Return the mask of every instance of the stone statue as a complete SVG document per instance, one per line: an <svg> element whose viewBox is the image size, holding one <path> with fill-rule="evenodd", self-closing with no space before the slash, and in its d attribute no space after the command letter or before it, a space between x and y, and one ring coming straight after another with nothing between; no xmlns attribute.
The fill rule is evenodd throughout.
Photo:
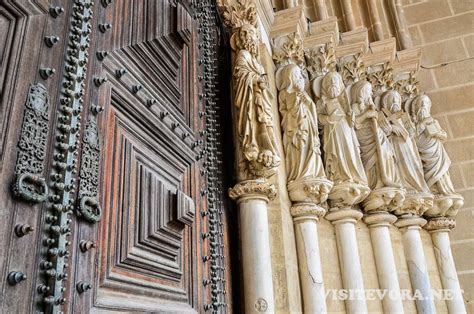
<svg viewBox="0 0 474 314"><path fill-rule="evenodd" d="M435 196L435 206L438 199L443 199L445 203L444 206L449 205L450 209L457 211L463 204L462 197L455 193L454 187L450 177L449 169L451 161L443 145L443 141L447 139L447 134L440 126L437 120L432 117L430 113L431 107L431 99L426 95L421 95L414 98L412 102L407 103L407 109L416 125L415 138L419 153L423 166L425 180L430 190Z"/></svg>
<svg viewBox="0 0 474 314"><path fill-rule="evenodd" d="M367 185L367 178L360 157L359 144L356 135L352 126L353 122L352 115L345 92L345 88L340 74L336 72L330 72L324 76L322 83L322 96L317 105L319 120L323 127L323 145L325 156L326 171L329 178L336 184L350 182Z"/></svg>
<svg viewBox="0 0 474 314"><path fill-rule="evenodd" d="M361 151L361 157L368 179L368 184L372 191L364 203L366 211L375 210L386 210L391 211L401 204L404 198L402 187L397 172L395 161L395 154L392 145L388 139L386 132L389 132L379 127L378 119L383 117L376 109L372 97L373 97L372 86L368 81L361 80L352 85L351 94L352 108L355 115L355 128Z"/></svg>
<svg viewBox="0 0 474 314"><path fill-rule="evenodd" d="M399 175L403 186L407 192L405 204L407 209L416 211L416 215L420 215L430 206L429 202L432 201L432 196L424 179L423 170L421 162L415 142L412 139L415 131L414 126L408 114L402 110L400 94L394 90L390 90L381 95L381 109L383 113L383 119L379 120L382 128L388 131L390 135L390 140L393 146L397 163ZM411 202L407 202L408 198Z"/></svg>
<svg viewBox="0 0 474 314"><path fill-rule="evenodd" d="M294 64L290 64L281 69L277 75L279 94L279 108L282 119L281 123L283 132L283 144L286 157L286 167L288 187L292 201L307 201L311 200L317 203L323 202L327 199L327 195L332 185L326 178L321 157L316 108L315 104L305 90L305 81L302 73L300 67ZM297 196L297 190L301 190L301 183L306 187L306 195L309 195L309 199L302 198ZM317 197L318 192L323 199Z"/></svg>
<svg viewBox="0 0 474 314"><path fill-rule="evenodd" d="M274 169L279 165L280 161L278 154L274 135L272 111L269 99L268 83L266 77L263 66L258 59L258 54L259 40L257 30L252 24L245 24L233 35L233 46L238 50L233 71L235 95L235 104L238 110L238 116L237 127L239 139L242 146L244 159L248 162L248 169L251 174L256 177L268 177L274 173Z"/></svg>
<svg viewBox="0 0 474 314"><path fill-rule="evenodd" d="M313 88L316 95L320 95L321 97L317 104L317 109L319 120L323 127L323 148L325 155L325 169L329 179L334 183L333 193L328 198L335 198L343 200L343 205L352 205L364 199L368 194L367 179L361 159L359 145L353 126L354 123L352 111L349 106L349 103L341 75L333 71L328 73L323 77L319 89L317 79L313 83ZM341 188L345 190L341 195L336 196ZM352 194L351 198L347 193ZM350 197L351 201L347 202Z"/></svg>
<svg viewBox="0 0 474 314"><path fill-rule="evenodd" d="M396 171L394 151L383 129L378 126L378 120L379 114L375 107L372 97L372 87L369 82L362 80L354 84L351 89L352 103L352 108L355 114L355 128L361 151L361 156L368 179L369 187L373 189L384 187L401 187Z"/></svg>

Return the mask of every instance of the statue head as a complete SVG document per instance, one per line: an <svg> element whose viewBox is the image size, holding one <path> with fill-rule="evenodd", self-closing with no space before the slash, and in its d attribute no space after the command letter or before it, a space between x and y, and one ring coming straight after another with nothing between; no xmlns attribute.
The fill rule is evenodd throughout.
<svg viewBox="0 0 474 314"><path fill-rule="evenodd" d="M244 24L239 30L237 35L236 42L237 48L249 51L253 55L257 55L258 53L259 38L257 29L251 24Z"/></svg>
<svg viewBox="0 0 474 314"><path fill-rule="evenodd" d="M356 102L359 104L361 111L365 111L366 107L374 104L372 99L373 95L372 86L369 82L364 80L361 80L357 82L352 86L351 91L352 102Z"/></svg>
<svg viewBox="0 0 474 314"><path fill-rule="evenodd" d="M285 90L288 92L303 92L305 89L305 81L301 71L300 67L294 64L290 64L285 66L282 70L281 81L279 88L279 90Z"/></svg>
<svg viewBox="0 0 474 314"><path fill-rule="evenodd" d="M430 98L426 95L420 95L415 98L412 103L412 107L413 113L412 111L413 118L417 121L421 121L429 117L430 117L431 105L432 104Z"/></svg>
<svg viewBox="0 0 474 314"><path fill-rule="evenodd" d="M344 86L343 81L341 75L337 72L333 71L328 73L324 76L324 77L322 81L322 90L324 95L330 98L335 98L339 96L340 96L344 89Z"/></svg>
<svg viewBox="0 0 474 314"><path fill-rule="evenodd" d="M390 112L394 113L398 112L402 110L401 103L401 96L397 91L393 90L388 90L390 91L385 92L382 97L382 103L383 107L389 110Z"/></svg>

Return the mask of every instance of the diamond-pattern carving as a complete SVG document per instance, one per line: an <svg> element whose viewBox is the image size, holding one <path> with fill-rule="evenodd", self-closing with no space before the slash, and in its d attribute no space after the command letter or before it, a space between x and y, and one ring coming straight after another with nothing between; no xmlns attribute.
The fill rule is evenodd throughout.
<svg viewBox="0 0 474 314"><path fill-rule="evenodd" d="M189 171L193 161L185 159L172 149L172 144L159 145L149 133L150 125L146 127L135 125L127 113L120 112L125 105L117 105L118 109L110 110L110 133L115 135L109 142L108 152L112 152L105 163L111 166L110 172L114 174L109 189L113 189L114 198L104 207L104 223L102 223L102 239L100 252L104 256L100 265L101 280L98 289L99 295L106 296L97 303L117 302L112 295L118 291L132 295L139 294L144 300L144 307L147 303L156 311L160 305L159 299L175 302L173 306L179 308L190 308L192 300L193 283L191 279L191 253L195 245L192 240L192 226L194 215L194 203L184 188L189 186ZM161 132L157 127L153 132Z"/></svg>

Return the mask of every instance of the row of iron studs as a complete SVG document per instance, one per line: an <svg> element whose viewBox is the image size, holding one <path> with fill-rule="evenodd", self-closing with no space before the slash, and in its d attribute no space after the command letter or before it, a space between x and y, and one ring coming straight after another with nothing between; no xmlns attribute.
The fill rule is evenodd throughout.
<svg viewBox="0 0 474 314"><path fill-rule="evenodd" d="M207 184L201 191L204 201L207 197L207 209L203 206L202 217L207 220L207 230L201 233L202 238L207 248L207 253L202 257L204 262L208 264L209 278L203 278L203 285L210 290L211 300L204 305L204 310L214 313L226 313L226 275L223 235L223 198L224 194L221 183L222 175L222 161L220 135L220 117L218 107L218 91L216 87L218 66L218 53L216 48L218 41L216 18L216 8L213 0L193 1L198 23L200 57L199 63L202 69L202 76L198 76L203 89L201 96L203 111L199 114L204 120L204 130L200 132L204 139L204 149L201 157L203 158L201 172Z"/></svg>
<svg viewBox="0 0 474 314"><path fill-rule="evenodd" d="M81 125L81 115L83 108L83 98L85 90L86 70L90 40L93 1L89 0L74 0L72 10L64 75L61 84L61 90L58 119L54 141L53 170L52 168L49 200L50 204L49 211L45 219L45 230L48 237L42 241L45 247L43 259L39 264L45 282L37 287L37 292L43 295L44 309L46 313L61 313L61 307L67 301L63 294L66 289L63 283L67 278L68 259L70 254L68 247L71 243L68 239L71 233L70 226L75 203L73 196L76 192L76 185L78 161L78 142ZM45 44L51 48L59 41L58 37L50 36L45 38ZM40 73L44 78L51 72L40 68ZM80 288L88 289L87 283ZM63 8L56 8L61 13Z"/></svg>

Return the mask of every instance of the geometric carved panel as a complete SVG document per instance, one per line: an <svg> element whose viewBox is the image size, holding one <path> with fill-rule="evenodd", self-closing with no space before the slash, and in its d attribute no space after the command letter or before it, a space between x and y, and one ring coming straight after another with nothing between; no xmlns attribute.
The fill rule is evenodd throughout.
<svg viewBox="0 0 474 314"><path fill-rule="evenodd" d="M182 188L189 179L189 161L183 159L165 145L159 145L147 131L150 127L136 124L129 117L129 113L122 113L119 108L112 106L109 112L108 134L113 134L113 138L109 137L105 159L106 172L112 174L108 186L104 188L105 195L111 195L104 206L104 220L101 224L102 238L99 251L101 256L99 268L100 278L97 292L96 306L110 308L119 304L122 309L154 311L166 311L172 308L181 312L193 311L193 294L194 288L192 258L194 247L192 224L194 216L194 203ZM120 296L124 292L127 296L126 302Z"/></svg>

